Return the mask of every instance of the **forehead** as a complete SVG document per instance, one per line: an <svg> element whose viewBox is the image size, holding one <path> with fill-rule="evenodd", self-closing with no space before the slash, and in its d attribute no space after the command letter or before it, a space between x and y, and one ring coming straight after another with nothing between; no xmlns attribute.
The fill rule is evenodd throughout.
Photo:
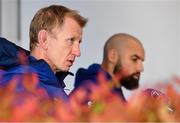
<svg viewBox="0 0 180 123"><path fill-rule="evenodd" d="M60 34L64 33L62 34L64 34L76 36L79 38L81 38L82 34L82 28L72 17L66 16L64 19L64 21L62 25L60 26L57 25L52 31L53 32Z"/></svg>
<svg viewBox="0 0 180 123"><path fill-rule="evenodd" d="M61 28L62 28L62 30L68 29L74 32L76 32L80 34L81 32L82 34L82 28L75 19L71 18L73 17L66 16L64 20L64 22Z"/></svg>
<svg viewBox="0 0 180 123"><path fill-rule="evenodd" d="M140 59L144 61L145 57L145 52L143 47L141 43L136 41L132 39L129 39L124 47L122 51L123 52L122 55L130 57L134 56L138 56Z"/></svg>

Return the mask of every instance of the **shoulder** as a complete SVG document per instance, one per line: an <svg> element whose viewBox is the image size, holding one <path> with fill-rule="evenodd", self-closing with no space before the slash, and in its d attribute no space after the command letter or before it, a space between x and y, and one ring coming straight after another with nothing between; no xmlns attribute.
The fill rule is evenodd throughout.
<svg viewBox="0 0 180 123"><path fill-rule="evenodd" d="M85 85L90 82L92 83L96 83L97 79L97 75L101 69L101 68L100 64L93 63L95 64L91 64L87 69L85 68L79 68L77 72L76 71L75 81L75 85L74 83L75 88L76 88L85 84Z"/></svg>
<svg viewBox="0 0 180 123"><path fill-rule="evenodd" d="M8 73L21 74L29 73L33 73L37 71L31 66L27 64L28 65L21 65L14 67L13 67L6 72Z"/></svg>
<svg viewBox="0 0 180 123"><path fill-rule="evenodd" d="M14 79L18 79L19 77L19 79L28 74L30 75L36 73L34 69L31 67L27 65L21 65L14 67L10 69L7 71L1 71L1 75L0 73L2 80L4 80L4 82L10 81L10 80Z"/></svg>
<svg viewBox="0 0 180 123"><path fill-rule="evenodd" d="M76 75L79 74L88 74L86 75L91 74L96 74L99 70L100 72L101 68L100 64L95 63L88 66L90 67L87 68L79 68L76 73Z"/></svg>

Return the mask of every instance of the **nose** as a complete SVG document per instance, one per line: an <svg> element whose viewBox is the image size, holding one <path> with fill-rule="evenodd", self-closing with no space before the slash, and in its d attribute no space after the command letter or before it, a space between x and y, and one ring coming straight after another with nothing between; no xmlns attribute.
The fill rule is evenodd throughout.
<svg viewBox="0 0 180 123"><path fill-rule="evenodd" d="M143 62L141 61L140 60L137 67L138 71L139 72L143 72L144 70Z"/></svg>
<svg viewBox="0 0 180 123"><path fill-rule="evenodd" d="M72 50L72 54L78 57L80 57L81 53L80 48L80 44L78 44L74 46Z"/></svg>

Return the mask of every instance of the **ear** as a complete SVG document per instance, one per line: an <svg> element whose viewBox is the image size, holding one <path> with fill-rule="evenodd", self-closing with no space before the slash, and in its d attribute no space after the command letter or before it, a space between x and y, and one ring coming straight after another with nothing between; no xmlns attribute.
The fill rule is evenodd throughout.
<svg viewBox="0 0 180 123"><path fill-rule="evenodd" d="M118 54L117 50L113 49L111 49L108 53L108 59L112 64L116 64L118 60Z"/></svg>
<svg viewBox="0 0 180 123"><path fill-rule="evenodd" d="M38 40L39 44L42 49L47 49L47 42L48 32L45 30L40 30L38 34Z"/></svg>

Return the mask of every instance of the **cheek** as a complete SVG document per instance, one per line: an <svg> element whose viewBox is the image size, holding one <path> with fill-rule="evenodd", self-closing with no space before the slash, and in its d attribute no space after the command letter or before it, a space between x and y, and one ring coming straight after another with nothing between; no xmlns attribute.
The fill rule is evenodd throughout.
<svg viewBox="0 0 180 123"><path fill-rule="evenodd" d="M48 53L48 57L52 58L54 60L59 60L62 56L63 58L64 50L63 48L62 50L62 46L57 44L52 44L50 45L49 46L47 51Z"/></svg>
<svg viewBox="0 0 180 123"><path fill-rule="evenodd" d="M67 49L58 48L55 52L54 50L54 55L55 59L59 60L59 62L63 60L66 56L67 55L66 50Z"/></svg>
<svg viewBox="0 0 180 123"><path fill-rule="evenodd" d="M132 68L133 68L131 64L123 64L122 66L122 70L121 71L123 76L126 76L124 77L131 75L132 73Z"/></svg>
<svg viewBox="0 0 180 123"><path fill-rule="evenodd" d="M63 62L67 60L69 58L71 51L72 50L68 47L58 47L58 49L54 52L54 56L59 62Z"/></svg>

